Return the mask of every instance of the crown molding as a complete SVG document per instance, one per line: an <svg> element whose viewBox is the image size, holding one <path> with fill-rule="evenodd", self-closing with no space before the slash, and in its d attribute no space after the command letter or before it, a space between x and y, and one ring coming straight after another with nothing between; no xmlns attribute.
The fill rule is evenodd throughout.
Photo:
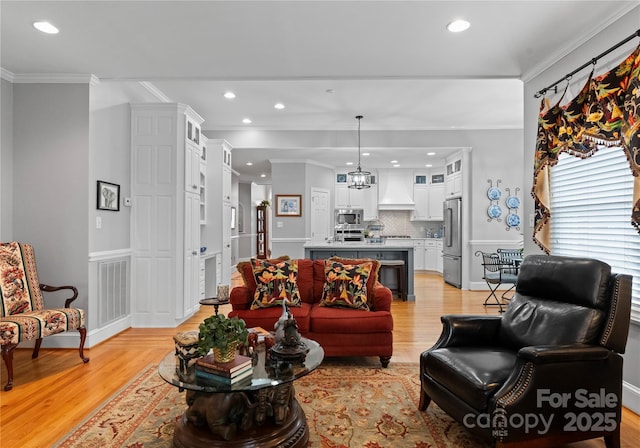
<svg viewBox="0 0 640 448"><path fill-rule="evenodd" d="M0 76L4 79L12 83L23 84L35 83L50 84L88 84L92 86L100 83L100 79L96 76L92 74L16 74L0 67Z"/></svg>
<svg viewBox="0 0 640 448"><path fill-rule="evenodd" d="M174 102L152 83L147 81L139 81L139 84L149 92L156 98L161 102L169 103Z"/></svg>

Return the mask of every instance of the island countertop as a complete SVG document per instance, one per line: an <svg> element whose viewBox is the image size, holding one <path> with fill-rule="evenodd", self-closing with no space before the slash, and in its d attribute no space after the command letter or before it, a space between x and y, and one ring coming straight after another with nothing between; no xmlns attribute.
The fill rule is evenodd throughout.
<svg viewBox="0 0 640 448"><path fill-rule="evenodd" d="M327 259L335 256L343 258L371 258L383 261L386 260L402 260L404 263L404 272L407 300L411 301L415 301L413 272L414 254L413 244L411 240L405 241L394 240L381 243L351 242L309 242L304 245L305 257L312 259Z"/></svg>

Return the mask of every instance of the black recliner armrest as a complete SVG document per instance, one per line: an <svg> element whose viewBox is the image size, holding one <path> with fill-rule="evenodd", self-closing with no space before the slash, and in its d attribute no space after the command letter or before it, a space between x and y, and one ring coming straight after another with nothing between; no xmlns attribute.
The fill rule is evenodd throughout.
<svg viewBox="0 0 640 448"><path fill-rule="evenodd" d="M520 349L518 353L518 357L526 361L532 362L536 364L584 361L593 361L606 359L611 354L610 350L600 346L595 346L581 344L577 345L543 346L531 346Z"/></svg>
<svg viewBox="0 0 640 448"><path fill-rule="evenodd" d="M437 342L432 348L459 346L479 346L498 345L498 338L501 321L501 316L457 315L443 315L441 319L443 326L442 332Z"/></svg>

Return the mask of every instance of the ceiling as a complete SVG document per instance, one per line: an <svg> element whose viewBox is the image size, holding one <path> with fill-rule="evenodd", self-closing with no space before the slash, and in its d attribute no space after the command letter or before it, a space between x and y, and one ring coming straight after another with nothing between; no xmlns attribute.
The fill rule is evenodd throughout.
<svg viewBox="0 0 640 448"><path fill-rule="evenodd" d="M462 129L520 129L523 125L523 80L531 79L571 50L638 5L638 1L553 0L549 1L82 1L1 1L0 67L4 78L18 82L93 73L101 82L138 81L162 99L188 104L204 118L203 129L217 134L262 133L271 131L352 133L348 143L332 144L296 145L234 144L234 168L247 180L269 169L269 159L307 159L341 166L348 161L357 161L356 115L362 115L362 147L373 154L362 161L365 168L389 167L390 153L401 160L403 167L424 166L429 143L413 148L389 145L382 149L366 139L374 131L396 132ZM61 29L58 35L45 35L32 28L33 21L48 20ZM464 18L472 24L464 33L452 34L444 28L454 18ZM438 158L455 148L434 148ZM231 89L237 96L232 100L224 99L223 94ZM282 102L286 108L276 111L274 103ZM241 122L246 116L253 121L248 125Z"/></svg>

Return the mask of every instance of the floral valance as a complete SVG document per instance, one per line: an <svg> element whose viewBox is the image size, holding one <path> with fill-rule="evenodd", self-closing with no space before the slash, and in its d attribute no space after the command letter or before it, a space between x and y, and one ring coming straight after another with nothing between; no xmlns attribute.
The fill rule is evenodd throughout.
<svg viewBox="0 0 640 448"><path fill-rule="evenodd" d="M557 163L559 154L563 152L582 158L590 157L596 152L599 145L619 146L625 151L634 180L634 203L630 218L631 223L640 233L640 46L616 67L603 75L594 77L592 73L578 95L562 106L562 98L552 106L546 98L542 100L539 113L534 166L534 176L532 192L535 209L533 239L546 253L550 253L550 222L552 214L550 206L550 169Z"/></svg>

